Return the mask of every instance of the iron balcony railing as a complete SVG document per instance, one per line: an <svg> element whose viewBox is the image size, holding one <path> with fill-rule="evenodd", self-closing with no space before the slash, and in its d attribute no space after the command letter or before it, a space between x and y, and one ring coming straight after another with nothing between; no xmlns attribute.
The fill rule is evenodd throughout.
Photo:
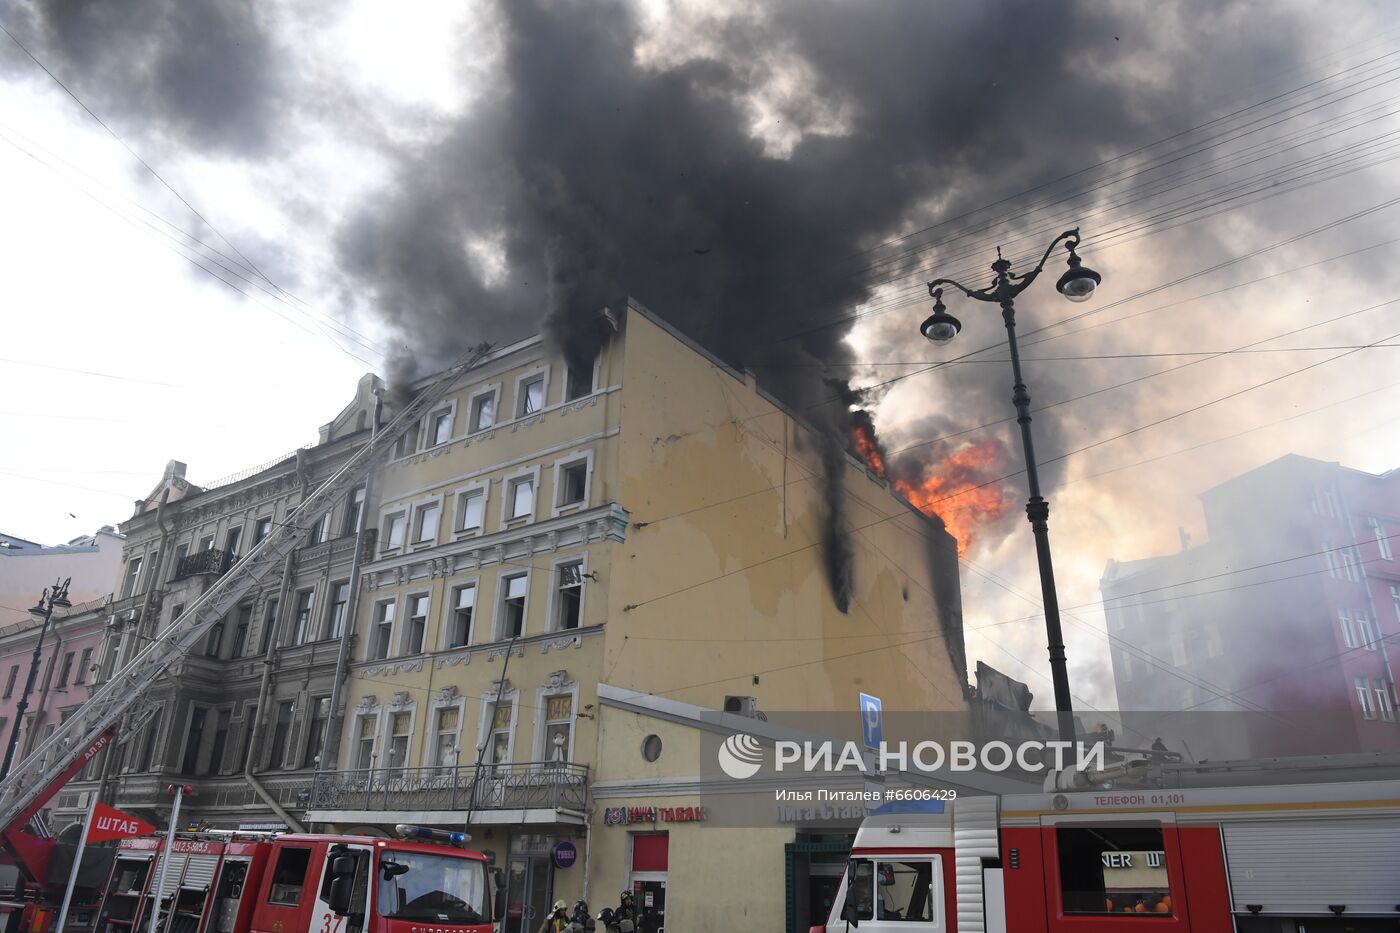
<svg viewBox="0 0 1400 933"><path fill-rule="evenodd" d="M238 555L218 549L210 549L182 557L177 565L175 576L176 580L200 574L222 575L228 571L237 560Z"/></svg>
<svg viewBox="0 0 1400 933"><path fill-rule="evenodd" d="M588 765L557 762L530 762L480 766L479 775L475 765L420 768L388 768L327 772L317 776L312 789L311 809L385 811L540 809L586 811Z"/></svg>

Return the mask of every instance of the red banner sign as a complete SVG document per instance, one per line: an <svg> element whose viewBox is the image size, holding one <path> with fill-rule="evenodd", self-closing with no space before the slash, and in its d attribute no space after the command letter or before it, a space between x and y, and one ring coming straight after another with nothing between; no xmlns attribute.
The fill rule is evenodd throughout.
<svg viewBox="0 0 1400 933"><path fill-rule="evenodd" d="M88 842L93 843L149 835L155 831L155 827L128 814L99 802L94 809L92 825L89 830Z"/></svg>

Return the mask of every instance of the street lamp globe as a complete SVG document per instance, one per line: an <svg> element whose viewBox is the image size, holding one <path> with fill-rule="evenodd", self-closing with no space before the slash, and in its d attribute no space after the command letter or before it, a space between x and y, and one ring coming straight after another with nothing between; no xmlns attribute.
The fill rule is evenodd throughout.
<svg viewBox="0 0 1400 933"><path fill-rule="evenodd" d="M1056 284L1057 290L1068 300L1078 303L1089 299L1102 279L1101 275L1095 271L1082 265L1078 257L1072 253L1068 262L1069 267Z"/></svg>
<svg viewBox="0 0 1400 933"><path fill-rule="evenodd" d="M944 343L950 341L959 333L961 325L958 319L944 312L936 312L924 321L920 328L924 336L931 341L937 343Z"/></svg>
<svg viewBox="0 0 1400 933"><path fill-rule="evenodd" d="M925 320L920 326L920 332L929 340L936 343L944 343L950 341L960 332L961 324L959 320L946 312L946 308L941 299L941 289L931 291L935 300L932 315Z"/></svg>

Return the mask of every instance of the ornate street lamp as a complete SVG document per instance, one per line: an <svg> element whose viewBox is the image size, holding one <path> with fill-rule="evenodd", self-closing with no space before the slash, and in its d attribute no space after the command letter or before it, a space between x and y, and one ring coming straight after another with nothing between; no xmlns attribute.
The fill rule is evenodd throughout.
<svg viewBox="0 0 1400 933"><path fill-rule="evenodd" d="M1067 271L1058 280L1056 289L1070 301L1081 302L1089 299L1102 279L1098 273L1082 265L1076 251L1081 239L1077 227L1054 238L1037 266L1020 276L1011 272L1012 263L1001 256L990 266L995 275L992 284L982 289L971 289L951 279L941 278L928 283L929 293L935 300L932 314L919 326L923 337L940 344L954 339L962 324L948 312L942 301L943 286L949 286L976 300L999 304L1007 332L1014 383L1012 397L1021 433L1029 490L1026 512L1035 539L1060 740L1072 742L1076 739L1064 644L1048 536L1049 505L1041 494L1031 430L1030 397L1023 379L1015 329L1014 299L1035 281L1056 246L1064 242L1069 255Z"/></svg>
<svg viewBox="0 0 1400 933"><path fill-rule="evenodd" d="M14 721L3 762L0 766L0 781L7 776L11 768L15 751L19 740L19 734L28 706L29 697L34 687L40 665L42 648L51 623L54 608L67 610L72 607L67 595L71 577L57 582L50 588L46 588L37 604L29 610L34 617L43 619L43 625L35 645L26 682L15 712Z"/></svg>

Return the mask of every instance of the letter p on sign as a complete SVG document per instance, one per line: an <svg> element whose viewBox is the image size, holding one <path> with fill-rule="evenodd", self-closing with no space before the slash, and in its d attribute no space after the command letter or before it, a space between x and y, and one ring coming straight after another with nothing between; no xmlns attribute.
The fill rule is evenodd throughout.
<svg viewBox="0 0 1400 933"><path fill-rule="evenodd" d="M859 701L861 716L863 743L865 747L874 750L878 750L882 742L883 737L882 722L882 704L879 698L867 694L859 693Z"/></svg>

